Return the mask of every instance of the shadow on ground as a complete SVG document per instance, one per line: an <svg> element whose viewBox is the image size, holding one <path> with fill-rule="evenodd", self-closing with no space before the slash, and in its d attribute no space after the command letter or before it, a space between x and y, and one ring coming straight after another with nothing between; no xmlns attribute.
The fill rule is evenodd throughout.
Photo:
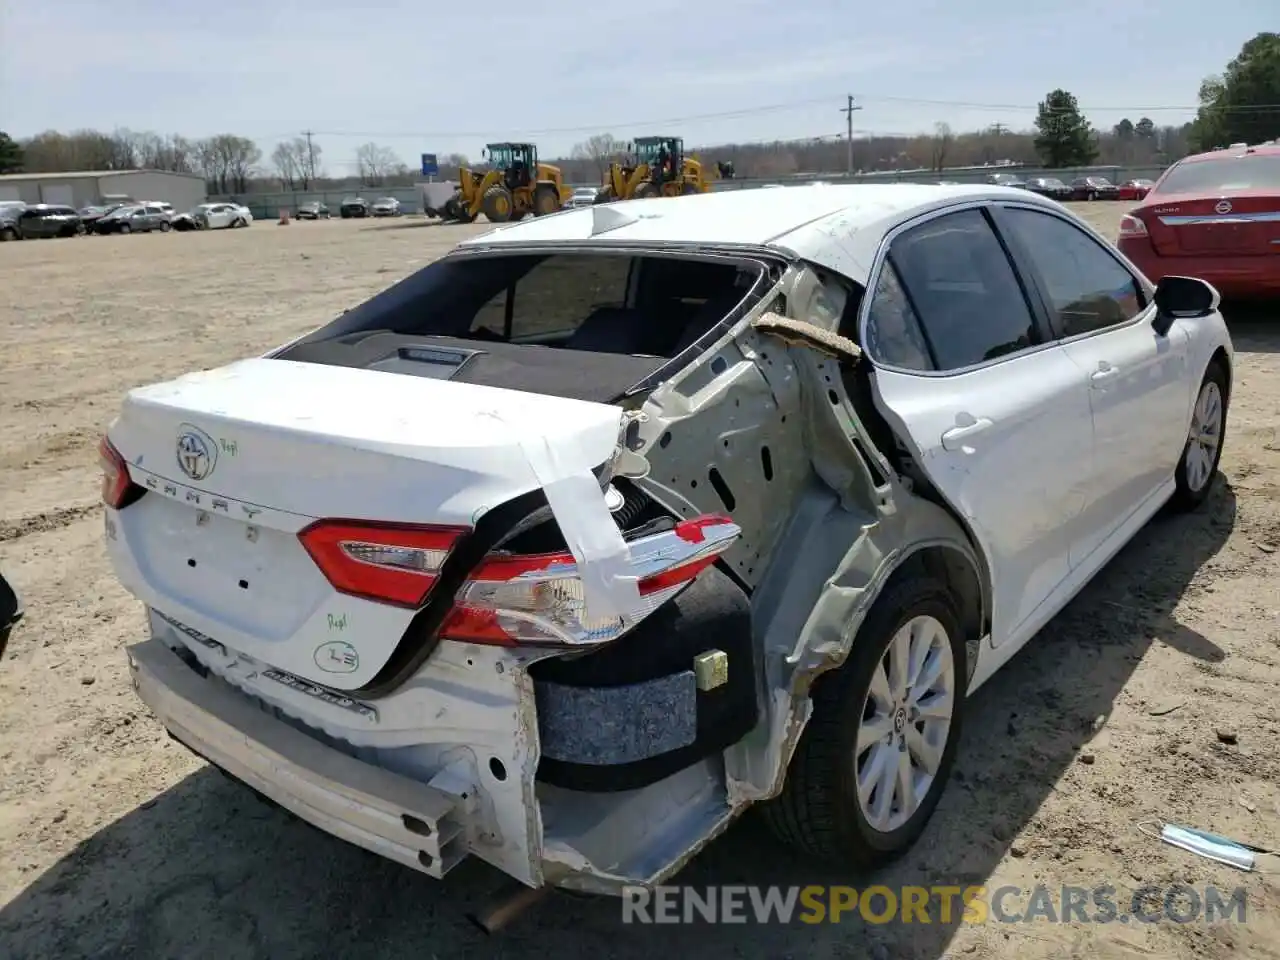
<svg viewBox="0 0 1280 960"><path fill-rule="evenodd" d="M1260 353L1280 353L1280 301L1270 302L1230 302L1222 304L1221 311L1228 324L1236 350Z"/></svg>
<svg viewBox="0 0 1280 960"><path fill-rule="evenodd" d="M487 938L465 919L501 880L493 869L465 863L441 884L339 842L257 801L249 791L207 767L77 846L0 912L0 940L13 960L65 957L289 960L306 957L379 958L547 957L648 958L656 955L722 957L943 957L956 924L871 926L856 918L837 925L621 927L618 902L554 896L520 919L501 938ZM1236 518L1236 495L1222 477L1208 503L1195 515L1158 517L1011 663L971 701L954 779L921 843L895 866L870 877L807 864L776 844L750 815L691 864L679 880L689 885L983 884L1090 737L1093 718L1106 714L1156 635L1189 657L1215 662L1224 656L1208 639L1173 621L1171 611L1198 568L1224 545Z"/></svg>

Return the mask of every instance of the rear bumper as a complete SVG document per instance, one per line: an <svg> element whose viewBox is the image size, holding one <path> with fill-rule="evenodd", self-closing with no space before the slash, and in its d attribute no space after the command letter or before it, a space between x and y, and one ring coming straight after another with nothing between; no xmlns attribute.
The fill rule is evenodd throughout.
<svg viewBox="0 0 1280 960"><path fill-rule="evenodd" d="M1142 271L1153 283L1165 276L1189 276L1201 279L1211 284L1226 298L1260 298L1280 295L1280 252L1270 255L1224 257L1192 256L1163 257L1158 254L1147 238L1121 239L1117 248Z"/></svg>
<svg viewBox="0 0 1280 960"><path fill-rule="evenodd" d="M257 708L252 702L222 682L199 675L160 640L153 639L126 648L135 691L173 736L198 754L303 819L330 834L438 879L465 856L462 800L443 791L349 757Z"/></svg>

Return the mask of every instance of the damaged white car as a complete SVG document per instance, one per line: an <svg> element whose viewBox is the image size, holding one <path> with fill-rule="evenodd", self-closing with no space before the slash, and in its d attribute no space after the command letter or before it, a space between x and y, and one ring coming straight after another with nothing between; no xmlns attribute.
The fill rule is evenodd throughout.
<svg viewBox="0 0 1280 960"><path fill-rule="evenodd" d="M1024 191L990 186L881 185L728 192L571 210L481 235L318 330L267 355L130 392L102 445L106 542L119 579L149 608L150 638L127 648L136 691L178 741L322 830L438 878L472 855L525 884L607 893L667 879L749 806L760 802L781 835L814 855L867 866L909 847L930 819L952 765L967 696L1027 642L1167 500L1191 508L1208 495L1222 449L1233 354L1212 287L1181 277L1153 286L1112 247L1059 205Z"/></svg>

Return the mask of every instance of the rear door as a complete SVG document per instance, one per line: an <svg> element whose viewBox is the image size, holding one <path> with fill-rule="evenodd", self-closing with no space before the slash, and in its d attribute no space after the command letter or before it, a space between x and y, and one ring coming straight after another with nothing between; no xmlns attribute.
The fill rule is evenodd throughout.
<svg viewBox="0 0 1280 960"><path fill-rule="evenodd" d="M965 517L991 563L993 585L992 642L998 645L1011 636L1070 572L1071 547L1085 500L1084 482L1092 468L1092 428L1086 379L1078 366L1053 342L1040 306L1028 296L983 205L913 221L888 239L887 252L871 278L872 292L863 320L863 343L872 362L880 409L941 495Z"/></svg>
<svg viewBox="0 0 1280 960"><path fill-rule="evenodd" d="M1064 217L1049 211L1007 206L997 210L997 221L1020 257L1027 258L1026 274L1034 281L1050 312L1050 320L1065 352L1086 375L1095 437L1095 453L1080 537L1073 547L1073 566L1082 562L1171 476L1186 439L1188 339L1185 328L1177 324L1163 337L1150 324L1154 311L1141 284L1106 245Z"/></svg>

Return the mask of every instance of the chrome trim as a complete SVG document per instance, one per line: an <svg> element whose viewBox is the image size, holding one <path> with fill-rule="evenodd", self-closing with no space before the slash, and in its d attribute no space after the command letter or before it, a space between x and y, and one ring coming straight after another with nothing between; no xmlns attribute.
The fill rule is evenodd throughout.
<svg viewBox="0 0 1280 960"><path fill-rule="evenodd" d="M1222 214L1214 213L1187 215L1158 216L1160 223L1170 226L1177 226L1200 223L1263 222L1280 222L1280 211L1242 214L1230 211Z"/></svg>

